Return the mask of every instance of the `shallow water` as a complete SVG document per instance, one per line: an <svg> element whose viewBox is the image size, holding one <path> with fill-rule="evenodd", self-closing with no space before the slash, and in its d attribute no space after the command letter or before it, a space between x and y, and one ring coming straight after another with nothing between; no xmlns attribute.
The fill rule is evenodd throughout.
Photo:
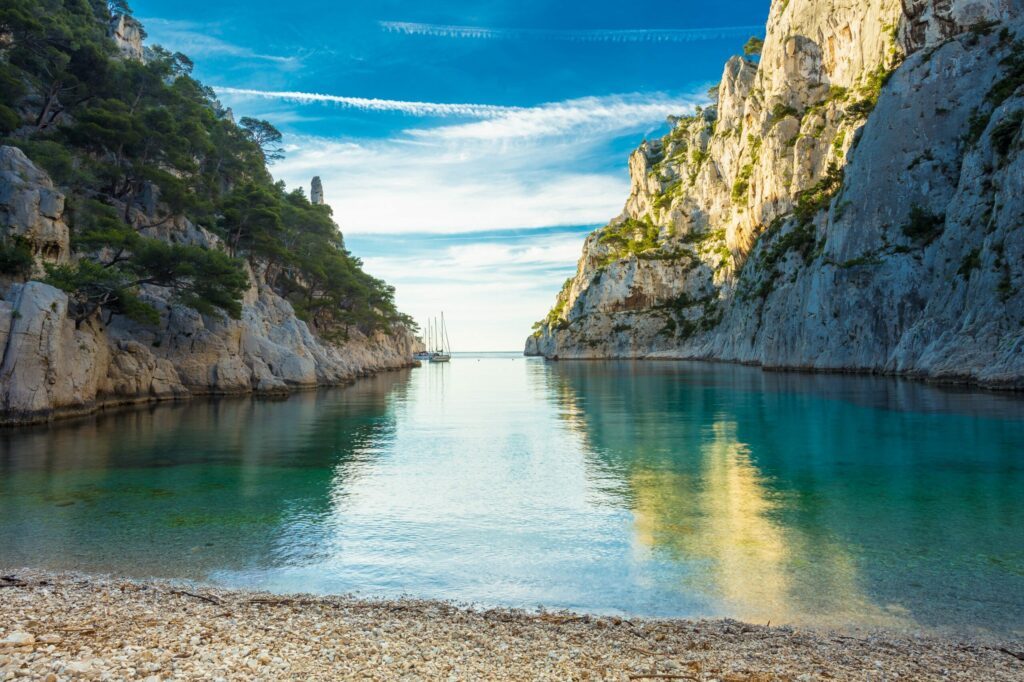
<svg viewBox="0 0 1024 682"><path fill-rule="evenodd" d="M228 398L112 413L57 426L0 432L0 566L30 566L188 579L273 590L393 596L403 594L470 602L660 616L729 616L753 621L843 627L888 627L1004 634L1024 632L1024 398L977 392L959 392L891 379L769 373L739 366L665 362L546 362L509 355L461 355L450 363L378 376L351 387L300 394L284 401Z"/></svg>

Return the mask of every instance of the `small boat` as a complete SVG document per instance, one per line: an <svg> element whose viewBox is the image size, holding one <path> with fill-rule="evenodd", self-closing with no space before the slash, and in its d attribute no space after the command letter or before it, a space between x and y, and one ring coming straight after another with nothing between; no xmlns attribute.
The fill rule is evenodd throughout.
<svg viewBox="0 0 1024 682"><path fill-rule="evenodd" d="M419 361L430 361L433 354L427 347L427 349L417 352L413 355L413 359ZM429 346L432 334L431 321L428 319L427 333L424 337L424 345Z"/></svg>
<svg viewBox="0 0 1024 682"><path fill-rule="evenodd" d="M444 320L444 316L442 311L440 321L440 326L435 324L433 328L432 345L434 349L430 354L429 361L441 363L449 362L451 359L451 354L450 345Z"/></svg>

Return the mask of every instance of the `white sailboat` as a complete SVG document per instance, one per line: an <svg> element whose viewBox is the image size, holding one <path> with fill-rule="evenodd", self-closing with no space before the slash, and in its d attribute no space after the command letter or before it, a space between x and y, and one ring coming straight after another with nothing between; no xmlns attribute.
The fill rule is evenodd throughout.
<svg viewBox="0 0 1024 682"><path fill-rule="evenodd" d="M428 318L427 333L424 337L424 343L425 349L414 354L414 359L420 361L429 361L432 354L430 350L431 326L430 320Z"/></svg>
<svg viewBox="0 0 1024 682"><path fill-rule="evenodd" d="M446 328L444 320L444 316L442 311L439 328L435 323L434 330L435 337L433 347L434 349L429 358L429 362L449 362L451 359L451 351Z"/></svg>

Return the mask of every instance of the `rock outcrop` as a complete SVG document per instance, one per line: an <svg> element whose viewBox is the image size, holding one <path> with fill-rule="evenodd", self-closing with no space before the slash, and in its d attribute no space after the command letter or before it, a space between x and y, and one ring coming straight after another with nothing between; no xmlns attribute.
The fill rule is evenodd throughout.
<svg viewBox="0 0 1024 682"><path fill-rule="evenodd" d="M720 359L784 368L895 373L1008 388L1024 388L1024 214L1021 124L1024 119L1024 9L1020 0L793 0L773 3L760 62L734 58L726 65L715 105L679 121L664 139L644 143L630 158L632 189L623 214L587 238L576 276L565 284L553 310L527 341L526 353L557 357L662 357Z"/></svg>
<svg viewBox="0 0 1024 682"><path fill-rule="evenodd" d="M142 43L145 35L142 25L138 20L131 16L118 14L112 18L109 29L109 34L121 55L125 58L140 61L144 61L145 49Z"/></svg>
<svg viewBox="0 0 1024 682"><path fill-rule="evenodd" d="M323 188L321 180L319 176L312 177L311 185L310 202L315 205L325 205L325 200Z"/></svg>
<svg viewBox="0 0 1024 682"><path fill-rule="evenodd" d="M169 291L154 286L143 287L142 297L161 313L158 325L143 325L122 317L92 317L77 324L68 314L69 302L67 294L41 281L0 285L0 423L31 423L88 412L106 404L181 398L202 394L284 393L301 388L343 384L373 372L409 366L420 343L404 327L367 337L353 330L345 342L331 343L316 336L288 302L266 285L262 272L249 270L250 287L244 296L241 319L235 320L218 315L206 316L173 301ZM17 149L0 146L0 229L29 243L41 269L43 262L65 262L71 257L63 196L54 189L49 177ZM180 217L142 231L147 236L171 242L217 248L221 241L216 236Z"/></svg>
<svg viewBox="0 0 1024 682"><path fill-rule="evenodd" d="M28 246L34 258L36 274L42 274L44 263L66 263L70 254L70 234L68 226L63 220L65 199L64 195L55 189L48 175L37 167L18 148L3 146L0 150L0 229L7 239L19 240Z"/></svg>

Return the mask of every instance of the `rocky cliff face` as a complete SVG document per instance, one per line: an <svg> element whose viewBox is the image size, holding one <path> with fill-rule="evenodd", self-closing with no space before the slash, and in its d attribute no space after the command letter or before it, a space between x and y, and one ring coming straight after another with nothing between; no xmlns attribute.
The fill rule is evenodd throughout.
<svg viewBox="0 0 1024 682"><path fill-rule="evenodd" d="M413 353L421 347L410 331L399 329L366 337L355 330L344 343L330 343L315 336L287 302L266 285L262 272L249 270L250 287L244 298L241 319L233 320L219 315L205 316L188 307L172 302L169 291L153 286L144 288L143 297L161 312L157 326L139 324L122 317L95 316L77 325L68 315L68 295L40 281L0 284L0 423L27 423L87 412L105 404L179 398L202 394L284 393L297 388L342 384L375 371L410 366ZM72 258L63 195L54 189L49 177L16 148L0 146L0 229L26 242L34 255L38 275L45 262L65 262ZM182 217L147 230L145 235L176 243L189 243L218 248L219 238Z"/></svg>
<svg viewBox="0 0 1024 682"><path fill-rule="evenodd" d="M114 16L110 24L109 33L121 55L125 58L141 61L144 59L144 48L143 43L144 31L140 22L131 16L120 14Z"/></svg>
<svg viewBox="0 0 1024 682"><path fill-rule="evenodd" d="M1021 131L1024 114L1024 36L1021 0L778 0L773 3L763 52L758 62L734 57L726 66L714 106L678 121L664 139L644 143L630 158L632 189L623 214L587 238L576 276L566 284L550 314L527 341L527 353L558 357L669 357L723 359L786 368L899 373L1003 387L1024 388L1024 250Z"/></svg>

